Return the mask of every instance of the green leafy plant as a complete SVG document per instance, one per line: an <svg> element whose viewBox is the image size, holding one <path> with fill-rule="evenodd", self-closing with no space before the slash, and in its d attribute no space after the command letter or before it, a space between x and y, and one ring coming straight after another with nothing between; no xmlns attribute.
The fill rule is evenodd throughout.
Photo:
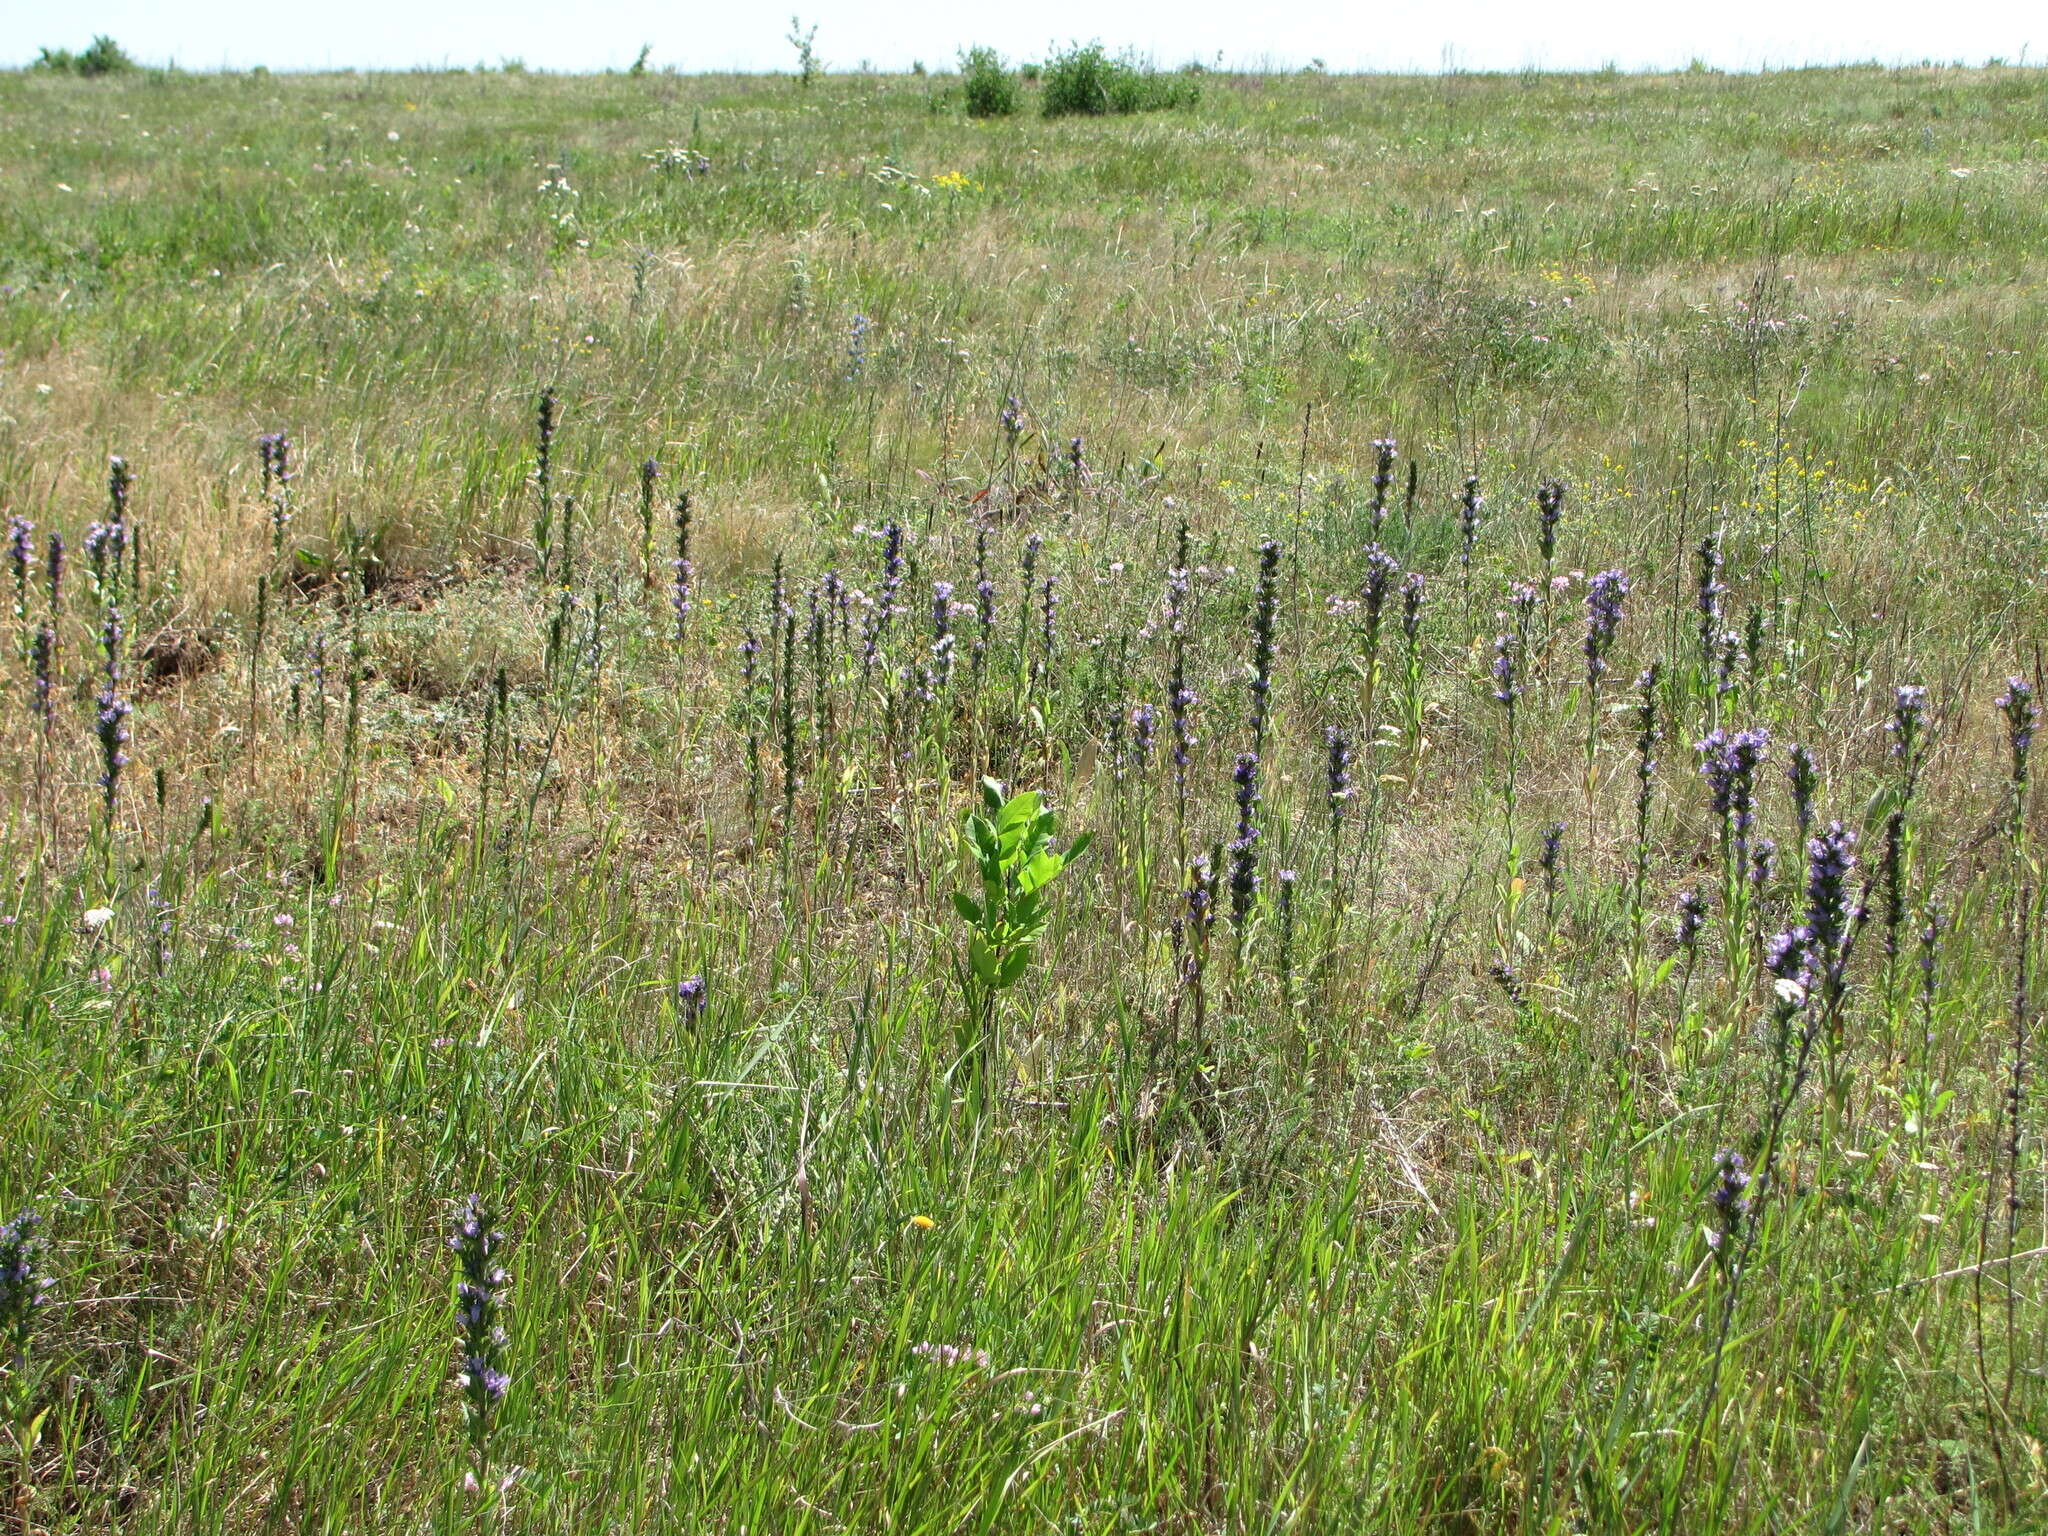
<svg viewBox="0 0 2048 1536"><path fill-rule="evenodd" d="M63 49L42 48L33 67L39 70L93 77L129 71L136 67L133 60L111 36L97 34L88 48L76 53Z"/></svg>
<svg viewBox="0 0 2048 1536"><path fill-rule="evenodd" d="M816 24L805 30L799 17L793 14L790 21L790 29L786 39L798 54L799 84L807 89L822 72L823 66L815 50Z"/></svg>
<svg viewBox="0 0 2048 1536"><path fill-rule="evenodd" d="M1164 75L1128 51L1112 58L1097 41L1084 45L1074 44L1052 58L1045 68L1042 112L1045 116L1127 114L1191 105L1200 97L1199 85L1186 75Z"/></svg>
<svg viewBox="0 0 2048 1536"><path fill-rule="evenodd" d="M993 48L979 46L966 50L961 57L964 100L969 117L983 118L1012 115L1016 110L1017 94L1015 81L1003 64L1000 56Z"/></svg>
<svg viewBox="0 0 2048 1536"><path fill-rule="evenodd" d="M1057 821L1037 790L1006 797L1003 785L992 779L982 780L983 806L965 819L963 841L980 874L981 898L955 892L954 907L970 926L964 964L955 963L966 1005L962 1021L959 1060L969 1066L978 1106L986 1091L995 1052L1000 997L1024 975L1050 915L1045 893L1064 869L1084 854L1092 838L1084 831L1062 852L1050 848Z"/></svg>

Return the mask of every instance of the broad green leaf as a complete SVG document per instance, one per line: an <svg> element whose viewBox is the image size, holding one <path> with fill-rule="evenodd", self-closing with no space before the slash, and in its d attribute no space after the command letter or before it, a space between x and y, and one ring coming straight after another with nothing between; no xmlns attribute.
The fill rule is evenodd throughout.
<svg viewBox="0 0 2048 1536"><path fill-rule="evenodd" d="M1006 831L1014 826L1027 823L1038 815L1042 800L1041 792L1033 790L1023 792L1011 798L1002 808L996 822L998 831Z"/></svg>
<svg viewBox="0 0 2048 1536"><path fill-rule="evenodd" d="M1018 889L1027 895L1044 885L1059 873L1062 863L1058 856L1040 852L1020 872L1018 878Z"/></svg>
<svg viewBox="0 0 2048 1536"><path fill-rule="evenodd" d="M1024 970L1030 958L1031 949L1027 946L1015 949L1003 960L998 986L1007 987L1014 983Z"/></svg>
<svg viewBox="0 0 2048 1536"><path fill-rule="evenodd" d="M953 896L953 902L960 915L969 923L980 924L982 917L982 908L965 894L956 892Z"/></svg>
<svg viewBox="0 0 2048 1536"><path fill-rule="evenodd" d="M986 986L997 986L1001 984L998 980L1000 961L978 933L970 939L969 948L970 963L978 979Z"/></svg>

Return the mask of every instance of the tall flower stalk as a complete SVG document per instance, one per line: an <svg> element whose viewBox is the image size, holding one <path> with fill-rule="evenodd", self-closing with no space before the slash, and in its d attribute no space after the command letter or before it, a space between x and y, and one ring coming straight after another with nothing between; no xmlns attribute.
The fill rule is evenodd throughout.
<svg viewBox="0 0 2048 1536"><path fill-rule="evenodd" d="M675 619L675 641L679 647L685 640L689 618L692 611L694 568L691 556L692 500L688 490L678 494L674 510L674 530L675 554L672 563L672 603Z"/></svg>
<svg viewBox="0 0 2048 1536"><path fill-rule="evenodd" d="M1398 705L1404 742L1410 758L1409 778L1411 795L1419 788L1425 717L1424 673L1421 645L1421 617L1426 597L1426 581L1422 573L1411 571L1401 582L1403 653L1402 687Z"/></svg>
<svg viewBox="0 0 2048 1536"><path fill-rule="evenodd" d="M1722 599L1728 590L1720 578L1724 565L1718 533L1709 533L1701 539L1696 549L1695 613L1699 671L1702 680L1713 672L1717 647L1722 630Z"/></svg>
<svg viewBox="0 0 2048 1536"><path fill-rule="evenodd" d="M1262 542L1252 622L1252 654L1249 685L1252 750L1254 754L1263 753L1270 714L1272 673L1281 545L1270 539Z"/></svg>
<svg viewBox="0 0 2048 1536"><path fill-rule="evenodd" d="M282 560L284 542L292 519L291 500L293 477L290 440L286 433L279 431L259 435L258 442L261 470L262 496L268 507L273 561Z"/></svg>
<svg viewBox="0 0 2048 1536"><path fill-rule="evenodd" d="M1482 525L1484 502L1478 476L1468 476L1464 482L1458 510L1458 519L1460 534L1460 562L1463 584L1469 594L1472 563Z"/></svg>
<svg viewBox="0 0 2048 1536"><path fill-rule="evenodd" d="M536 557L536 577L544 586L550 573L553 538L554 506L552 488L553 448L558 422L556 393L550 386L542 391L536 409L537 438L535 480L537 499L533 535Z"/></svg>
<svg viewBox="0 0 2048 1536"><path fill-rule="evenodd" d="M456 1306L458 1349L457 1382L472 1462L471 1486L480 1489L489 1486L490 1436L511 1383L505 1368L510 1342L502 1323L510 1278L498 1260L505 1241L495 1214L473 1193L459 1212L447 1244L455 1256L457 1271Z"/></svg>
<svg viewBox="0 0 2048 1536"><path fill-rule="evenodd" d="M125 635L120 608L110 601L105 607L100 635L102 658L102 685L95 699L96 718L95 731L100 748L102 769L99 781L109 833L113 826L121 776L129 761L127 749L131 736L127 724L132 708L123 695L123 654Z"/></svg>
<svg viewBox="0 0 2048 1536"><path fill-rule="evenodd" d="M1369 513L1370 524L1369 543L1377 547L1382 538L1397 449L1397 442L1391 438L1374 440L1375 466L1372 482L1372 497Z"/></svg>
<svg viewBox="0 0 2048 1536"><path fill-rule="evenodd" d="M1233 773L1234 799L1238 810L1235 835L1228 848L1230 856L1229 879L1231 898L1231 914L1241 956L1245 931L1260 885L1258 870L1258 843L1260 835L1257 819L1260 797L1259 783L1260 761L1256 752L1238 754Z"/></svg>
<svg viewBox="0 0 2048 1536"><path fill-rule="evenodd" d="M1360 590L1360 609L1363 627L1361 659L1359 665L1362 680L1361 735L1370 751L1377 738L1377 696L1380 673L1380 648L1387 600L1400 574L1399 564L1375 543L1366 552L1366 572Z"/></svg>
<svg viewBox="0 0 2048 1536"><path fill-rule="evenodd" d="M1653 661L1636 678L1633 717L1636 751L1633 856L1629 892L1630 926L1630 990L1629 1013L1630 1045L1634 1044L1640 1026L1640 1008L1644 985L1644 944L1650 852L1650 829L1658 766L1656 752L1662 737L1658 708L1661 666Z"/></svg>
<svg viewBox="0 0 2048 1536"><path fill-rule="evenodd" d="M1745 972L1748 928L1750 839L1754 828L1756 776L1769 751L1769 730L1756 728L1729 733L1717 727L1697 743L1701 773L1710 787L1712 809L1718 823L1722 871L1723 908L1727 933L1726 962L1732 995L1739 996Z"/></svg>
<svg viewBox="0 0 2048 1536"><path fill-rule="evenodd" d="M1589 848L1597 843L1596 802L1600 684L1607 670L1607 660L1618 635L1631 582L1623 571L1615 568L1597 573L1588 584L1586 599L1586 629L1582 648L1585 661L1586 707L1584 788L1586 798Z"/></svg>
<svg viewBox="0 0 2048 1536"><path fill-rule="evenodd" d="M1516 583L1510 595L1511 623L1495 637L1491 674L1494 700L1503 710L1507 764L1501 787L1505 842L1499 965L1513 966L1513 938L1521 896L1520 853L1517 835L1520 706L1524 693L1524 670L1528 653L1530 619L1538 598L1534 589L1525 583Z"/></svg>
<svg viewBox="0 0 2048 1536"><path fill-rule="evenodd" d="M30 573L34 563L33 524L25 517L17 513L8 515L6 528L7 562L11 578L12 594L11 610L17 633L17 645L22 656L26 655L30 641L28 593L30 586Z"/></svg>

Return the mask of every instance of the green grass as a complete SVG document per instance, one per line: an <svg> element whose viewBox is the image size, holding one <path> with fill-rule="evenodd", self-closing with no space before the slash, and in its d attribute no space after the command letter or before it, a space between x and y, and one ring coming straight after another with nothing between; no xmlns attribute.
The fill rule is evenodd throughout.
<svg viewBox="0 0 2048 1536"><path fill-rule="evenodd" d="M62 603L29 581L5 667L0 1210L42 1213L56 1291L1 1383L0 1523L51 1531L2023 1532L2048 1516L2047 1208L2037 1083L2040 795L2014 781L1998 693L2048 641L2041 95L2038 72L1860 69L1756 76L1202 77L1199 101L1129 118L968 117L958 79L401 76L0 75L0 508L71 544ZM1819 812L1860 832L1858 890L1905 811L1899 954L1876 880L1839 1021L1788 1093L1757 948L1807 908L1785 763L1796 741L1820 762ZM1065 837L1091 831L985 1052L960 982L975 867L958 837L983 772L1046 795ZM476 1468L458 1404L450 1219L471 1191L505 1213L511 1389ZM106 453L131 463L140 547L119 586L132 753L106 817L93 726L102 619L81 536L105 511ZM1692 743L1750 724L1772 731L1753 832L1782 846L1743 923L1726 920L1719 832ZM1236 924L1228 881L1261 540L1282 542L1254 904ZM1399 438L1382 542L1429 586L1412 654L1391 597L1372 666L1361 610L1376 438ZM1777 1104L1791 1104L1751 1229L1710 1246L1715 1152L1763 1158ZM1634 581L1617 647L1590 712L1580 648L1586 573L1612 566ZM1511 581L1544 577L1511 738L1488 673ZM1755 639L1723 692L1696 641L1696 546L1719 534L1724 626ZM1662 730L1639 887L1632 679L1655 661ZM1931 754L1909 793L1885 726L1897 684L1927 685ZM555 389L550 572L536 580L535 410ZM296 473L279 557L252 439L283 429ZM672 496L692 493L688 625L671 607ZM1325 727L1356 745L1337 842L1325 793ZM47 622L58 648L48 737L33 712L32 633ZM1176 666L1198 700L1183 796L1167 694ZM1549 570L1532 501L1546 477L1570 485ZM904 534L895 612L874 632L888 526ZM1488 499L1469 573L1456 508L1469 473ZM1671 937L1685 889L1713 908L1696 956ZM933 582L954 584L950 664L934 649ZM1176 631L1167 578L1185 524L1191 570ZM975 617L978 538L995 588L992 629ZM1941 934L1931 994L1916 949L1931 907ZM1551 822L1564 826L1556 890L1536 862ZM1212 929L1186 893L1215 857ZM638 464L663 466L644 543ZM1131 756L1137 705L1157 714L1150 757Z"/></svg>

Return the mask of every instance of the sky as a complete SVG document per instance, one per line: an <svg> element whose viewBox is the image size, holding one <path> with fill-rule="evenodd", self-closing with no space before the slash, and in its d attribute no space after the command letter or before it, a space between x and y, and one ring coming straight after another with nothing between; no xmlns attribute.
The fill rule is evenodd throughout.
<svg viewBox="0 0 2048 1536"><path fill-rule="evenodd" d="M1013 60L1042 57L1052 45L1078 40L1133 47L1165 66L1194 61L1234 68L1299 68L1319 59L1332 71L1363 70L1677 68L1696 58L1715 68L1750 69L1847 62L2041 62L2048 54L2048 6L2005 0L1913 0L1560 0L1438 0L1432 4L1246 3L1242 0L1047 0L1031 6L969 6L946 0L795 0L828 69L943 67L970 43L992 45ZM143 62L197 69L268 67L275 70L468 66L519 59L532 69L578 71L626 67L645 43L653 66L696 71L790 69L795 58L782 5L706 4L682 0L164 0L0 0L0 64L26 64L45 46L78 48L105 32Z"/></svg>

